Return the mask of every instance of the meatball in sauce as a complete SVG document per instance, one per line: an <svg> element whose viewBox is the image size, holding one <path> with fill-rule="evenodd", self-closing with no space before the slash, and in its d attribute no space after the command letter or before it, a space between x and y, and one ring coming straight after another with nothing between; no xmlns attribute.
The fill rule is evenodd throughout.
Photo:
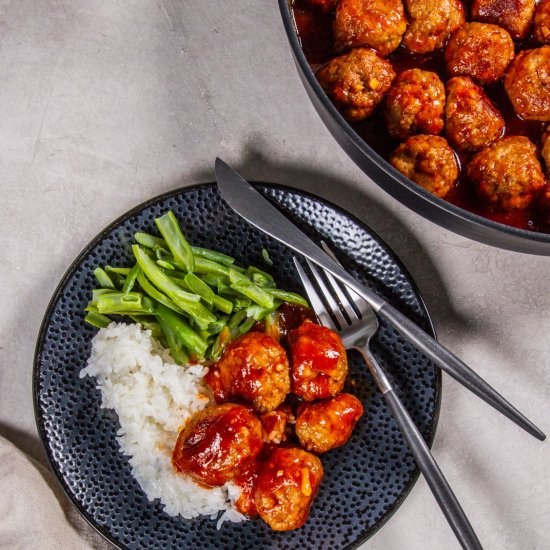
<svg viewBox="0 0 550 550"><path fill-rule="evenodd" d="M289 341L291 360L292 393L307 401L325 398L335 395L342 390L348 371L346 351L338 334L327 328L306 320L302 325L289 334Z"/></svg>
<svg viewBox="0 0 550 550"><path fill-rule="evenodd" d="M385 118L389 133L394 138L403 140L409 136L417 133L432 134L440 134L444 125L445 87L436 73L419 69L411 69L401 72L395 80L386 97L385 108Z"/></svg>
<svg viewBox="0 0 550 550"><path fill-rule="evenodd" d="M475 182L479 194L493 206L506 211L526 208L532 203L536 195L545 185L545 178L538 159L536 146L527 138L523 136L510 136L502 139L475 155L468 166L468 174L471 180Z"/></svg>
<svg viewBox="0 0 550 550"><path fill-rule="evenodd" d="M439 136L417 135L409 138L396 149L390 159L391 164L403 174L422 187L438 196L443 197L455 186L459 173L457 161L454 152L445 139Z"/></svg>
<svg viewBox="0 0 550 550"><path fill-rule="evenodd" d="M323 468L320 460L314 455L302 449L291 447L283 448L279 447L274 450L261 468L259 473L255 501L256 507L260 516L273 530L284 531L296 529L302 526L306 521L313 501L323 476Z"/></svg>
<svg viewBox="0 0 550 550"><path fill-rule="evenodd" d="M179 435L172 456L172 463L177 471L187 474L197 482L207 486L221 486L232 479L248 466L260 452L262 448L262 425L251 409L237 404L227 403L206 408L194 415Z"/></svg>
<svg viewBox="0 0 550 550"><path fill-rule="evenodd" d="M498 25L506 29L514 39L521 39L526 37L530 28L535 6L535 0L473 0L471 11L472 20Z"/></svg>
<svg viewBox="0 0 550 550"><path fill-rule="evenodd" d="M376 106L383 100L385 94L389 89L395 77L395 73L390 63L377 55L374 51L364 48L356 48L349 53L333 59L320 69L317 73L317 79L325 91L334 101L337 107L347 119L357 121L370 117Z"/></svg>
<svg viewBox="0 0 550 550"><path fill-rule="evenodd" d="M502 136L505 125L504 119L498 110L486 95L481 87L477 86L469 77L453 77L446 84L447 98L445 109L445 133L448 140L460 151L476 151L492 143Z"/></svg>
<svg viewBox="0 0 550 550"><path fill-rule="evenodd" d="M403 37L403 45L412 52L422 54L429 53L439 48L444 47L450 36L465 23L465 13L463 4L458 0L404 0L409 17L409 25Z"/></svg>
<svg viewBox="0 0 550 550"><path fill-rule="evenodd" d="M250 404L258 412L265 412L273 410L283 402L290 389L289 362L284 348L272 337L260 332L249 332L229 344L224 352L217 365L221 384L226 393L227 398L239 398Z"/></svg>
<svg viewBox="0 0 550 550"><path fill-rule="evenodd" d="M369 47L374 49L382 56L386 56L397 48L407 27L407 22L401 0L340 0L336 9L334 25L335 47L336 51L342 52L350 48L363 47Z"/></svg>
<svg viewBox="0 0 550 550"><path fill-rule="evenodd" d="M520 52L511 64L504 80L504 87L516 113L524 119L529 120L546 122L550 121L550 46L543 46L539 48Z"/></svg>
<svg viewBox="0 0 550 550"><path fill-rule="evenodd" d="M503 77L507 68L514 56L514 44L508 32L502 28L495 25L472 22L464 25L455 33L448 43L445 52L446 67L450 76L468 76L483 85L494 83Z"/></svg>
<svg viewBox="0 0 550 550"><path fill-rule="evenodd" d="M363 413L363 407L360 401L355 396L345 393L340 393L334 397L316 402L303 404L299 407L295 430L299 440L304 449L317 453L324 453L330 450L343 445L348 441L357 422Z"/></svg>
<svg viewBox="0 0 550 550"><path fill-rule="evenodd" d="M550 45L550 0L542 0L537 6L533 22L533 34L536 41L541 44Z"/></svg>

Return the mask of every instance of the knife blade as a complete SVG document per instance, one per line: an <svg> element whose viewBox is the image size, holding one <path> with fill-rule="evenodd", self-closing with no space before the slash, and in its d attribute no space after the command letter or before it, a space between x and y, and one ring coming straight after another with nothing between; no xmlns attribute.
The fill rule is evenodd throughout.
<svg viewBox="0 0 550 550"><path fill-rule="evenodd" d="M438 366L475 394L533 436L540 440L545 440L545 434L474 371L460 359L393 306L357 280L335 262L319 247L247 181L221 159L216 157L215 171L218 187L222 197L235 212L255 227L291 248L329 272L364 298L378 314L392 324L395 328Z"/></svg>

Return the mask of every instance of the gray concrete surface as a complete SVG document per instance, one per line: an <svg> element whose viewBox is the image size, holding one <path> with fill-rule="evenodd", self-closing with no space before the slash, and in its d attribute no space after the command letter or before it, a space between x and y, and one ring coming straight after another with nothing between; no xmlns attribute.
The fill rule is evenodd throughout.
<svg viewBox="0 0 550 550"><path fill-rule="evenodd" d="M1 0L0 5L0 184L2 252L0 307L0 432L33 457L44 461L34 425L31 390L33 351L41 319L56 284L78 252L110 221L145 199L178 186L213 180L213 158L219 154L248 177L293 185L331 200L367 222L394 248L415 278L433 316L439 337L506 395L535 422L550 432L549 318L550 310L550 259L497 250L457 236L417 216L388 197L361 173L337 146L309 104L291 60L276 3L257 0L218 2L211 0ZM533 439L445 376L441 417L433 451L487 549L541 550L550 548L550 445ZM365 546L374 550L450 549L459 547L422 479L395 515ZM96 548L108 547L97 535Z"/></svg>

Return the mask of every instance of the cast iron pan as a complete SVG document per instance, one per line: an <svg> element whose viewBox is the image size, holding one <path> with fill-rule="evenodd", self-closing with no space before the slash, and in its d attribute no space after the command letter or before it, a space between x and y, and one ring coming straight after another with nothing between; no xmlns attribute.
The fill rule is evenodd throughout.
<svg viewBox="0 0 550 550"><path fill-rule="evenodd" d="M447 229L467 237L493 246L531 254L550 255L550 234L540 233L519 229L492 221L456 206L428 192L404 176L385 160L360 137L334 106L319 84L303 52L297 32L291 8L291 0L279 0L280 10L299 76L312 103L326 126L338 143L359 167L379 186L400 202L427 219Z"/></svg>

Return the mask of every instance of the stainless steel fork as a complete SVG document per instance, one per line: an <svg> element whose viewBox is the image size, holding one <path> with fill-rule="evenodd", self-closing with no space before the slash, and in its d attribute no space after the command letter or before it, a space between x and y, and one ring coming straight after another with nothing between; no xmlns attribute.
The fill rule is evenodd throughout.
<svg viewBox="0 0 550 550"><path fill-rule="evenodd" d="M346 349L354 349L361 353L376 383L391 411L419 467L452 529L463 548L467 550L483 550L481 545L468 519L420 433L392 386L385 372L374 356L369 346L371 338L376 334L379 325L376 315L368 303L352 290L341 286L330 273L324 271L328 285L313 263L305 259L321 293L319 293L300 263L295 257L294 262L312 307L323 325L338 332ZM337 261L328 247L322 243L325 252Z"/></svg>

